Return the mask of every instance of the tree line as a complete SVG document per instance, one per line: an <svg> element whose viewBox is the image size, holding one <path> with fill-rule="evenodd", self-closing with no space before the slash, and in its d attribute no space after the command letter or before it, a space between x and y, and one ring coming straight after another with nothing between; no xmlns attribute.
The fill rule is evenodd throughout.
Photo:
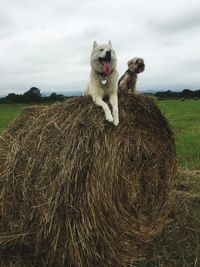
<svg viewBox="0 0 200 267"><path fill-rule="evenodd" d="M46 103L50 102L63 101L68 98L71 98L65 96L61 94L57 94L54 92L49 95L51 96L42 96L42 95L40 91L37 87L33 87L29 89L29 90L22 94L19 94L11 93L4 97L0 98L0 103L29 103ZM200 99L200 90L193 91L188 89L184 89L184 90L180 92L176 92L169 90L160 92L156 92L154 95L159 99L186 99L191 98L196 99Z"/></svg>
<svg viewBox="0 0 200 267"><path fill-rule="evenodd" d="M174 92L170 90L169 90L162 92L156 92L155 95L158 99L170 99L168 98L173 99L193 99L191 98L198 100L196 99L200 99L200 90L193 91L188 89L184 89L183 91L179 92Z"/></svg>
<svg viewBox="0 0 200 267"><path fill-rule="evenodd" d="M60 101L64 101L67 97L61 94L57 94L54 92L49 96L42 96L41 92L39 91L41 90L36 87L33 87L29 89L29 90L22 94L19 94L11 93L4 97L0 98L0 103L28 103L43 103Z"/></svg>

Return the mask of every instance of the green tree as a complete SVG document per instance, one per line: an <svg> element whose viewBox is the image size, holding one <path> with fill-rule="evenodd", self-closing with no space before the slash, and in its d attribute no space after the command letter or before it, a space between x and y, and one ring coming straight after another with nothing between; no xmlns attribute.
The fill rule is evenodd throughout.
<svg viewBox="0 0 200 267"><path fill-rule="evenodd" d="M31 88L23 94L24 103L25 102L29 103L32 102L41 102L42 98L40 91L37 87L33 87Z"/></svg>

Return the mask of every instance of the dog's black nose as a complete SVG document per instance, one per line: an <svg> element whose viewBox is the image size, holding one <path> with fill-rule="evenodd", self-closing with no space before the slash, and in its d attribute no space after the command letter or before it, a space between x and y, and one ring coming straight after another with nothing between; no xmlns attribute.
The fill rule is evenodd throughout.
<svg viewBox="0 0 200 267"><path fill-rule="evenodd" d="M145 68L145 64L143 63L139 63L138 66L140 68Z"/></svg>
<svg viewBox="0 0 200 267"><path fill-rule="evenodd" d="M111 51L106 51L106 54L105 59L109 61L110 59L111 61Z"/></svg>
<svg viewBox="0 0 200 267"><path fill-rule="evenodd" d="M111 55L111 51L106 51L106 57L110 57Z"/></svg>

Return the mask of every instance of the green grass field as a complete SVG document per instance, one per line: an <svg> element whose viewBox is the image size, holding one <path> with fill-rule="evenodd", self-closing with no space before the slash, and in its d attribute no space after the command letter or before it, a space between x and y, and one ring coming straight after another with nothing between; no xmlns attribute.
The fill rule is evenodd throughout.
<svg viewBox="0 0 200 267"><path fill-rule="evenodd" d="M177 100L167 100L165 101L159 101L158 104L160 108L168 119L175 133L176 139L177 152L178 162L178 166L187 169L200 169L200 101L192 100L187 100L183 101ZM0 104L0 133L8 127L9 123L17 117L24 106L19 104Z"/></svg>
<svg viewBox="0 0 200 267"><path fill-rule="evenodd" d="M5 129L6 129L11 122L18 116L25 105L19 104L0 104L0 133Z"/></svg>
<svg viewBox="0 0 200 267"><path fill-rule="evenodd" d="M178 165L186 169L200 169L200 101L192 100L187 100L183 101L177 100L168 100L164 101L159 101L159 105L161 109L165 115L168 119L175 133L176 139L177 154L178 160Z"/></svg>

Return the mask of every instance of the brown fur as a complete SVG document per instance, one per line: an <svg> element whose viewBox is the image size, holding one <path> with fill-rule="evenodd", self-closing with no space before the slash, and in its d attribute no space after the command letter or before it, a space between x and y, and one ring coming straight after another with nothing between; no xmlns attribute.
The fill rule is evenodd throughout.
<svg viewBox="0 0 200 267"><path fill-rule="evenodd" d="M136 89L137 75L142 72L144 71L145 67L144 60L141 58L134 58L130 60L127 62L128 68L126 72L122 76L119 80L118 85L118 92L129 93L134 94L136 93Z"/></svg>

